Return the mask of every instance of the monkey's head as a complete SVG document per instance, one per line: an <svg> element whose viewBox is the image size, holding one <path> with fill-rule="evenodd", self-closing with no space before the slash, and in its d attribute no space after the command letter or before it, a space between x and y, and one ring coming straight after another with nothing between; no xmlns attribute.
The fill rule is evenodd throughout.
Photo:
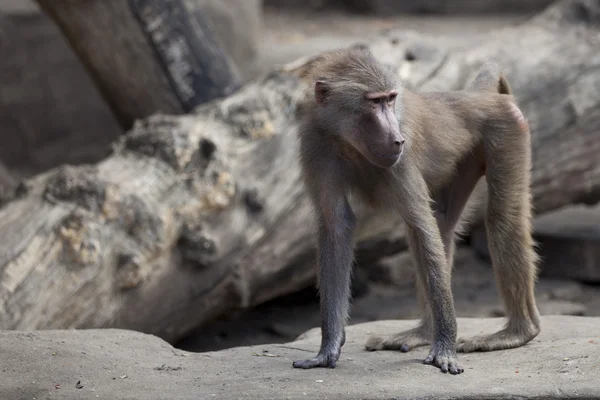
<svg viewBox="0 0 600 400"><path fill-rule="evenodd" d="M321 129L328 134L337 136L352 146L371 163L382 168L388 168L394 165L400 158L405 140L401 134L396 112L397 82L394 73L376 60L370 51L364 45L347 49L324 53L317 58L310 73L314 83L314 116Z"/></svg>

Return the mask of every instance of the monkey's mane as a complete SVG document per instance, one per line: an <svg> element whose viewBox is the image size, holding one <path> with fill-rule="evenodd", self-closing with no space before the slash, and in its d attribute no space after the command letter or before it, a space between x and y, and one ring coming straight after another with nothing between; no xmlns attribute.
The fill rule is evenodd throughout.
<svg viewBox="0 0 600 400"><path fill-rule="evenodd" d="M365 91L382 91L397 88L397 79L392 70L378 61L367 47L362 45L328 51L320 54L311 60L303 71L301 77L313 83L317 81L325 81L332 89L352 87Z"/></svg>

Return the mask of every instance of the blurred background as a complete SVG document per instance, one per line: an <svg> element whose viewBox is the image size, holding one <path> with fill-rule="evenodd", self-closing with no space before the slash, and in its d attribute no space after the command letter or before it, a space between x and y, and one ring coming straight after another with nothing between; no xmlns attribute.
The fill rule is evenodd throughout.
<svg viewBox="0 0 600 400"><path fill-rule="evenodd" d="M216 108L217 119L229 107L220 102L258 81L271 79L273 69L323 50L376 40L395 31L411 31L449 49L461 49L461 45L495 40L493 32L515 29L507 49L518 48L519 28L554 4L552 0L188 0L122 1L112 0L60 1L0 0L0 211L0 309L0 329L122 327L154 333L189 351L208 351L249 344L288 342L319 323L318 299L314 284L314 266L306 239L297 254L257 284L239 290L240 274L260 274L259 268L244 272L243 263L251 258L244 250L252 241L235 243L182 277L168 276L173 265L185 264L185 251L196 254L206 245L182 218L171 230L189 232L182 240L164 239L167 244L147 258L124 258L116 253L103 231L106 220L93 210L80 219L75 231L88 222L93 251L84 246L87 232L75 247L79 258L86 251L100 253L92 274L65 255L65 216L53 218L55 207L42 187L65 166L90 166L114 157L115 145L136 126L153 134L149 157L160 157L168 125L192 132L188 124L202 124L203 106ZM541 314L600 315L600 208L595 205L600 197L600 157L593 152L600 144L598 110L598 64L581 43L598 50L598 21L592 21L574 11L564 19L576 26L578 17L591 33L556 25L570 31L561 47L577 50L581 60L572 68L569 56L545 51L546 42L540 39L540 54L525 53L512 58L524 60L516 70L528 73L514 79L513 89L536 117L548 106L542 121L534 123L543 146L560 139L552 135L554 130L572 128L570 138L585 138L585 142L569 139L570 145L584 147L587 152L558 154L588 154L579 168L568 170L570 177L538 184L552 186L557 199L536 216L535 231L542 257L537 294ZM365 239L358 252L353 283L352 323L382 319L417 318L419 311L414 290L414 276L404 240L389 230L387 236L378 233L376 245ZM465 236L457 253L453 283L458 317L499 317L504 311L497 294L482 226L476 226ZM77 197L67 211L90 212L89 197L107 198L109 189L92 190L75 168L60 182ZM564 88L588 88L585 110L566 111L563 102L551 109L546 98L562 98ZM261 241L273 243L286 242L293 253L292 239L280 235L267 214ZM235 260L236 285L224 286L213 270L223 270L223 259ZM138 123L157 114L199 116L197 120L170 120L156 128ZM216 212L198 220L215 230L227 230L232 219ZM262 192L263 206L245 191L234 201L256 210L269 203L269 192ZM563 62L567 67L551 65L542 85L526 86L544 73L545 57ZM34 240L41 235L63 246L54 253ZM546 168L559 168L575 160L556 158L543 161ZM277 247L272 245L263 259L277 264ZM113 287L114 277L130 266L123 283ZM430 47L422 46L415 53L429 62ZM583 67L591 78L579 81L574 69ZM156 291L147 310L141 303L161 284L164 289ZM521 39L535 42L538 32L530 29ZM160 273L140 272L156 264L164 265ZM225 119L243 130L252 122ZM133 223L145 228L134 205ZM43 207L44 214L29 213L27 207ZM504 48L496 43L490 53L503 53ZM572 190L563 183L572 178L577 182ZM199 150L211 152L206 140ZM56 282L69 282L69 292ZM186 46L172 46L186 38ZM164 193L156 205L171 196ZM173 295L188 291L187 298ZM236 295L212 295L230 291ZM158 185L155 180L139 185ZM190 171L177 171L180 178ZM401 50L387 49L382 55Z"/></svg>

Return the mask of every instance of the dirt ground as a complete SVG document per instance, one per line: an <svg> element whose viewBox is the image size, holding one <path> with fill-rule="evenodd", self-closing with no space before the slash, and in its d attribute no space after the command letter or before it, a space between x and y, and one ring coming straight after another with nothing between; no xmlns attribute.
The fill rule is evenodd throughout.
<svg viewBox="0 0 600 400"><path fill-rule="evenodd" d="M154 336L127 330L108 329L41 331L34 332L0 331L0 342L2 346L2 382L0 389L0 399L54 399L67 400L100 399L188 400L211 399L437 399L597 399L600 392L600 382L597 378L599 364L596 356L600 342L600 318L554 316L542 318L542 333L524 347L501 351L458 354L465 372L459 375L443 374L438 368L422 364L429 347L423 346L406 353L391 351L369 352L364 349L364 343L371 334L386 335L409 329L416 321L380 321L348 327L346 343L336 368L293 369L292 361L315 355L320 341L319 331L311 331L300 340L285 344L265 344L253 347L240 347L217 352L191 353L176 349ZM458 335L462 337L497 331L502 323L497 319L458 319Z"/></svg>

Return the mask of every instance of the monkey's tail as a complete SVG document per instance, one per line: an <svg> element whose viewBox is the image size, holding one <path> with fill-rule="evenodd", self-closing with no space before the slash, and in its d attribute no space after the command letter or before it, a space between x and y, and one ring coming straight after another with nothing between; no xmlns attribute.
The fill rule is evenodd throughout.
<svg viewBox="0 0 600 400"><path fill-rule="evenodd" d="M476 77L467 85L466 90L473 91L485 91L498 93L512 95L512 90L507 80L502 73L498 64L494 62L486 62L480 69Z"/></svg>
<svg viewBox="0 0 600 400"><path fill-rule="evenodd" d="M512 90L508 81L501 72L499 75L498 81L498 85L497 90L498 88L498 93L503 94L512 95Z"/></svg>

